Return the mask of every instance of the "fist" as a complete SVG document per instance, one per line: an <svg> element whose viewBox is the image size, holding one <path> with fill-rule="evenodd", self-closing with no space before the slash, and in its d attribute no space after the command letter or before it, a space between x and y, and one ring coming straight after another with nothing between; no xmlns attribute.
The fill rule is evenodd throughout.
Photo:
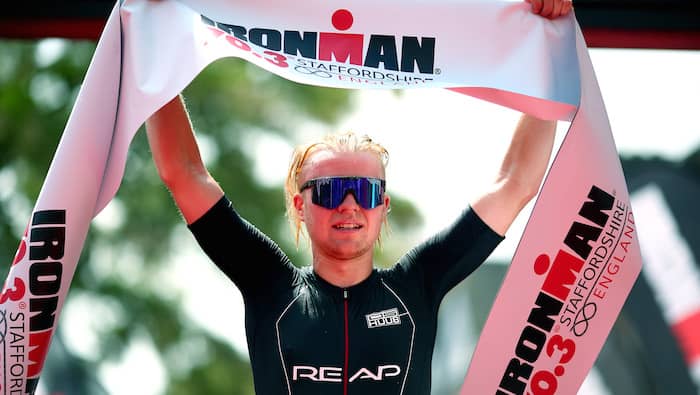
<svg viewBox="0 0 700 395"><path fill-rule="evenodd" d="M524 0L531 5L531 9L534 14L537 14L550 19L554 19L567 14L571 11L573 7L572 0Z"/></svg>

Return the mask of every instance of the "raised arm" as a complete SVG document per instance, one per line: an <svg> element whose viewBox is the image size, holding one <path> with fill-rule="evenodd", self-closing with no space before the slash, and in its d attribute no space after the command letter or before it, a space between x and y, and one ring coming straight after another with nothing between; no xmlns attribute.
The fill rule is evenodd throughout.
<svg viewBox="0 0 700 395"><path fill-rule="evenodd" d="M519 121L495 182L489 191L472 202L472 207L485 223L500 235L504 235L509 227L526 204L537 194L548 165L553 146L556 125L556 121L549 121L541 120L523 113ZM554 19L569 14L573 7L572 0L524 0L531 5L531 12L550 19Z"/></svg>
<svg viewBox="0 0 700 395"><path fill-rule="evenodd" d="M148 139L156 167L161 178L170 191L186 222L190 224L199 218L223 196L223 191L209 173L202 160L195 138L193 129L182 98L178 95L155 113L146 121Z"/></svg>
<svg viewBox="0 0 700 395"><path fill-rule="evenodd" d="M482 220L500 235L504 235L509 227L526 204L537 194L548 165L553 146L556 126L556 121L545 121L523 113L519 121L493 186L489 191L472 202L472 207Z"/></svg>

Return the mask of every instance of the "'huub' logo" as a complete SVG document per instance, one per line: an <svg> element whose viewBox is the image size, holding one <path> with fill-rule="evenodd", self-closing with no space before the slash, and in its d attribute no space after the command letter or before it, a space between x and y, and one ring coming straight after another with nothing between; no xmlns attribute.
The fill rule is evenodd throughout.
<svg viewBox="0 0 700 395"><path fill-rule="evenodd" d="M397 308L390 309L378 312L374 312L366 315L367 325L368 328L373 328L389 326L396 325L400 325L401 323L400 315Z"/></svg>

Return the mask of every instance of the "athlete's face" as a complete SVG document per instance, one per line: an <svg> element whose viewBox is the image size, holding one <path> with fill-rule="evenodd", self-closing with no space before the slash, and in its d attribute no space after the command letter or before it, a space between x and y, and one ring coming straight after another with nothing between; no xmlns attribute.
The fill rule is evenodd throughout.
<svg viewBox="0 0 700 395"><path fill-rule="evenodd" d="M306 189L294 198L295 206L304 222L311 241L314 254L322 254L325 258L338 259L353 259L372 252L373 247L379 236L381 226L389 207L389 197L385 192L382 204L372 209L365 209L359 205L352 194L346 195L341 204L332 210L312 203L312 190ZM377 155L369 152L337 152L324 150L313 153L301 173L301 184L315 178L334 176L358 176L385 179L383 167Z"/></svg>

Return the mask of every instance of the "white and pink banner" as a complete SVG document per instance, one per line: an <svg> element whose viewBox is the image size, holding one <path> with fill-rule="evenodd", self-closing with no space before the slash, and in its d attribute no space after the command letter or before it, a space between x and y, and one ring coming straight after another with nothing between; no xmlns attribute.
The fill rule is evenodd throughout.
<svg viewBox="0 0 700 395"><path fill-rule="evenodd" d="M450 89L544 118L573 121L552 166L477 347L464 384L462 393L532 394L575 393L588 373L642 266L627 189L605 110L584 41L573 14L553 21L532 14L526 2L437 0L408 2L401 0L354 0L339 5L323 0L308 0L302 5L284 0L251 1L233 0L127 0L115 7L107 23L0 297L0 391L4 394L33 393L92 218L112 200L121 182L130 141L147 117L180 92L207 65L220 57L237 56L290 80L306 84L355 89L399 89L433 87Z"/></svg>

